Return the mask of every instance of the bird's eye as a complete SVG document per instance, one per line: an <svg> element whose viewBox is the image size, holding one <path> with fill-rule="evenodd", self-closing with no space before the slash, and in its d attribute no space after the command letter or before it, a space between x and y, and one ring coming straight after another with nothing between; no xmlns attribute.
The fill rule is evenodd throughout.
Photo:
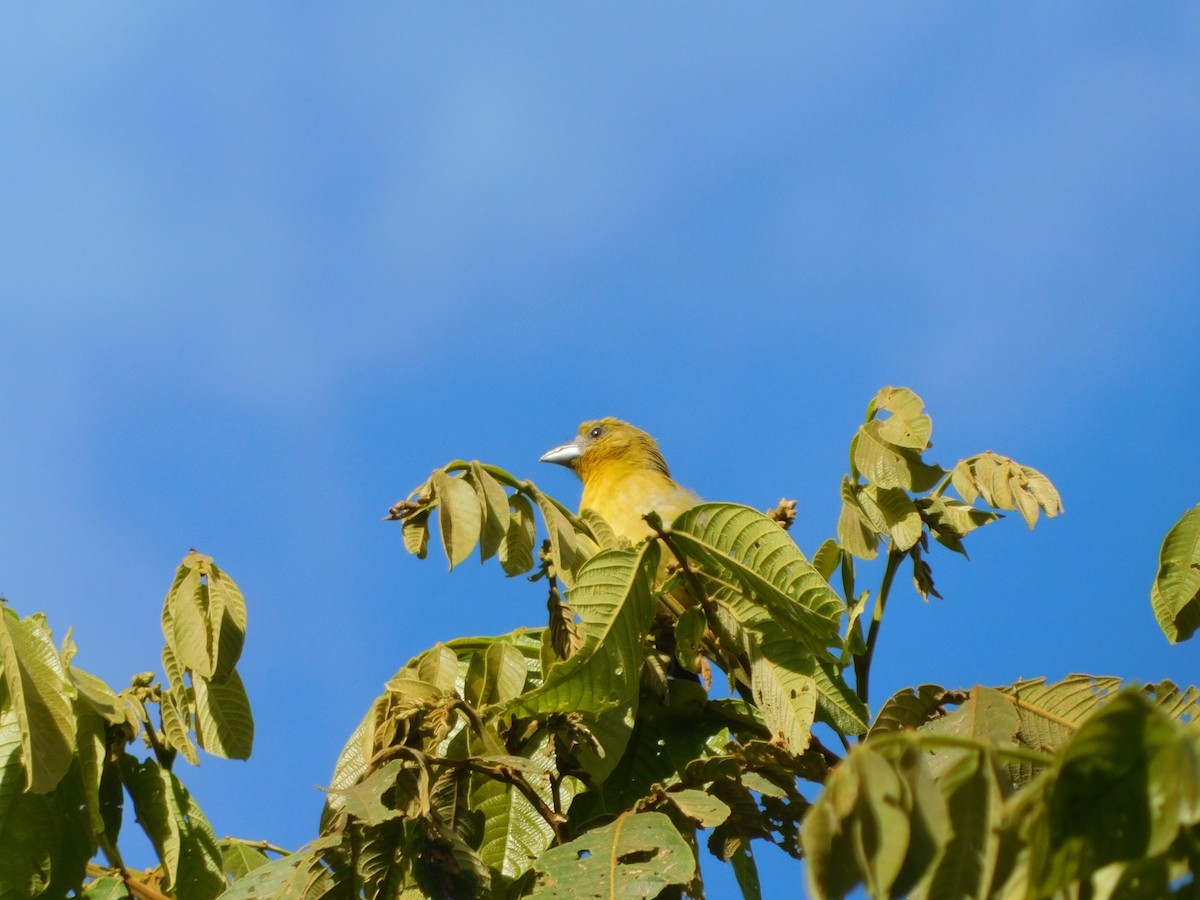
<svg viewBox="0 0 1200 900"><path fill-rule="evenodd" d="M590 438L594 439L598 438L604 433L605 429L601 426L597 426L590 430L589 435Z"/></svg>

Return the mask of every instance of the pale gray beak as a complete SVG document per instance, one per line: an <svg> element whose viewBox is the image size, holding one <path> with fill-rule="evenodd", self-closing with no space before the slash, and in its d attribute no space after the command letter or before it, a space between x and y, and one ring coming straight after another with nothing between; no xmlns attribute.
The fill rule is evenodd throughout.
<svg viewBox="0 0 1200 900"><path fill-rule="evenodd" d="M574 463L582 454L582 449L575 440L555 447L545 453L540 457L539 461L543 462L560 464L571 468Z"/></svg>

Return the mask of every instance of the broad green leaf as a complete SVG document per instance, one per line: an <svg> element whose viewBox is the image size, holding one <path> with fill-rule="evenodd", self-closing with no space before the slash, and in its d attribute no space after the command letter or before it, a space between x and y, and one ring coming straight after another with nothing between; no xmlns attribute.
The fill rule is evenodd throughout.
<svg viewBox="0 0 1200 900"><path fill-rule="evenodd" d="M867 517L859 502L856 487L850 478L844 478L841 488L842 506L837 527L839 544L848 552L858 558L868 560L874 559L878 554L878 537L880 533Z"/></svg>
<svg viewBox="0 0 1200 900"><path fill-rule="evenodd" d="M320 821L321 832L328 831L342 807L340 795L335 792L350 788L364 776L373 753L374 726L381 709L386 703L387 697L378 697L346 742L335 764Z"/></svg>
<svg viewBox="0 0 1200 900"><path fill-rule="evenodd" d="M63 663L47 631L33 617L22 620L4 604L0 602L0 669L12 708L20 729L26 789L34 793L50 791L68 771L74 752L76 723L70 695L74 693L73 687L67 683Z"/></svg>
<svg viewBox="0 0 1200 900"><path fill-rule="evenodd" d="M895 694L885 702L870 729L868 739L887 733L915 729L943 713L942 706L945 701L947 690L939 685L925 684L915 689L905 688Z"/></svg>
<svg viewBox="0 0 1200 900"><path fill-rule="evenodd" d="M199 765L199 759L197 751L188 734L188 726L185 722L174 693L167 691L162 694L160 705L163 728L167 743L182 754L187 761L193 765ZM202 683L203 679L197 678L197 683Z"/></svg>
<svg viewBox="0 0 1200 900"><path fill-rule="evenodd" d="M951 483L966 503L971 504L980 496L992 508L1015 510L1020 513L1029 527L1033 528L1041 509L1051 519L1063 512L1061 497L1047 477L1035 469L1021 465L1009 458L988 451L980 455L961 460L951 472Z"/></svg>
<svg viewBox="0 0 1200 900"><path fill-rule="evenodd" d="M1185 513L1166 535L1160 551L1158 572L1151 589L1151 604L1160 626L1170 642L1175 643L1189 639L1200 625L1200 504Z"/></svg>
<svg viewBox="0 0 1200 900"><path fill-rule="evenodd" d="M337 844L341 838L334 836L320 839L299 852L269 862L254 869L236 880L221 896L223 900L316 900L318 898L333 897L334 883L328 869L321 863L321 851Z"/></svg>
<svg viewBox="0 0 1200 900"><path fill-rule="evenodd" d="M935 539L952 550L965 554L961 542L962 538L975 529L1001 518L998 514L989 511L977 509L968 504L941 496L920 498L916 502L916 506Z"/></svg>
<svg viewBox="0 0 1200 900"><path fill-rule="evenodd" d="M1148 702L1139 690L1125 690L1087 720L1064 750L1044 789L1045 803L1036 811L1030 832L1030 883L1039 896L1061 890L1111 863L1156 856L1171 847L1181 829L1191 827L1200 815L1200 765L1194 738Z"/></svg>
<svg viewBox="0 0 1200 900"><path fill-rule="evenodd" d="M672 525L672 538L689 558L701 563L707 575L734 588L768 610L798 638L804 641L817 653L824 654L826 647L838 642L838 627L845 608L842 600L821 575L807 560L787 533L774 522L754 509L733 504L705 503L691 508L678 517Z"/></svg>
<svg viewBox="0 0 1200 900"><path fill-rule="evenodd" d="M976 686L955 712L931 719L919 727L922 734L951 735L1000 746L1014 743L1023 721L1008 696L993 688ZM938 751L926 758L931 772L937 778L951 765L969 751L951 749Z"/></svg>
<svg viewBox="0 0 1200 900"><path fill-rule="evenodd" d="M164 634L178 661L182 666L206 677L212 676L215 665L214 641L207 605L207 591L194 558L198 554L189 554L178 567L175 579L166 596L163 612L163 626Z"/></svg>
<svg viewBox="0 0 1200 900"><path fill-rule="evenodd" d="M891 537L897 550L906 551L916 544L923 532L923 523L916 506L906 491L898 488L883 488L869 484L862 487L858 494L860 504L873 524L881 523L883 528Z"/></svg>
<svg viewBox="0 0 1200 900"><path fill-rule="evenodd" d="M706 618L702 609L696 605L683 610L675 626L676 661L687 671L698 673L701 667L703 642L707 627Z"/></svg>
<svg viewBox="0 0 1200 900"><path fill-rule="evenodd" d="M86 900L128 900L132 897L122 879L111 875L104 875L87 882L80 896Z"/></svg>
<svg viewBox="0 0 1200 900"><path fill-rule="evenodd" d="M433 685L444 694L454 692L459 677L459 661L457 653L440 643L419 656L416 661L415 674L420 681Z"/></svg>
<svg viewBox="0 0 1200 900"><path fill-rule="evenodd" d="M684 816L696 822L700 827L711 828L721 824L729 817L731 810L727 804L707 792L695 789L670 790L666 796Z"/></svg>
<svg viewBox="0 0 1200 900"><path fill-rule="evenodd" d="M799 754L809 745L813 721L819 718L831 724L844 734L860 734L866 731L868 710L830 664L820 660L764 609L732 591L716 595L720 608L728 611L734 631L742 636L743 650L751 661L752 691L766 725L791 753Z"/></svg>
<svg viewBox="0 0 1200 900"><path fill-rule="evenodd" d="M729 860L739 887L745 900L762 900L761 884L751 841L745 838L740 840Z"/></svg>
<svg viewBox="0 0 1200 900"><path fill-rule="evenodd" d="M685 885L694 877L696 865L691 849L666 815L649 812L623 815L610 825L590 831L568 843L543 852L535 864L539 876L531 897L549 900L553 898L608 897L621 900L652 900L670 885Z"/></svg>
<svg viewBox="0 0 1200 900"><path fill-rule="evenodd" d="M576 571L583 560L578 548L576 532L571 522L550 497L535 488L529 490L542 514L545 523L551 546L551 556L554 562L555 574L568 587L572 586Z"/></svg>
<svg viewBox="0 0 1200 900"><path fill-rule="evenodd" d="M481 841L478 850L480 858L507 878L514 878L528 870L535 860L554 841L554 832L523 794L511 785L483 775L472 775L468 805L483 816ZM548 779L529 779L546 799L550 802ZM544 751L540 749L533 752L534 759L550 762Z"/></svg>
<svg viewBox="0 0 1200 900"><path fill-rule="evenodd" d="M74 701L77 718L77 769L88 822L90 835L97 836L104 834L105 824L100 805L100 783L107 753L106 740L107 722L84 701L78 698ZM0 819L3 818L3 802L0 800Z"/></svg>
<svg viewBox="0 0 1200 900"><path fill-rule="evenodd" d="M482 653L472 654L464 683L464 699L476 709L496 703L507 703L523 691L528 675L528 671L524 654L511 643L504 641L495 641Z"/></svg>
<svg viewBox="0 0 1200 900"><path fill-rule="evenodd" d="M931 489L945 473L940 467L924 463L917 451L892 443L884 435L891 432L885 430L885 422L876 419L867 422L861 426L851 443L851 452L854 466L866 480L882 488L901 488L907 491L922 492Z"/></svg>
<svg viewBox="0 0 1200 900"><path fill-rule="evenodd" d="M47 889L53 875L54 851L59 839L59 822L51 795L20 792L14 796L8 806L7 814L0 820L0 897L9 898L35 897Z"/></svg>
<svg viewBox="0 0 1200 900"><path fill-rule="evenodd" d="M879 391L868 406L868 419L875 419L879 411L886 411L892 414L888 419L879 419L879 436L892 445L921 451L929 447L932 428L931 418L923 412L924 404L919 396L907 388L887 386Z"/></svg>
<svg viewBox="0 0 1200 900"><path fill-rule="evenodd" d="M937 782L944 796L953 829L942 854L918 891L912 895L915 900L938 900L951 897L972 900L989 896L988 889L995 871L999 846L998 836L1003 824L1003 794L1000 786L1006 779L987 752L969 752L962 755Z"/></svg>
<svg viewBox="0 0 1200 900"><path fill-rule="evenodd" d="M841 561L841 549L837 542L832 539L827 539L820 546L814 555L812 561L813 566L822 576L827 581L831 583Z"/></svg>
<svg viewBox="0 0 1200 900"><path fill-rule="evenodd" d="M894 758L874 751L868 744L856 746L830 776L823 791L806 816L801 839L809 865L809 890L813 898L841 897L862 883L870 896L879 898L901 896L912 889L940 854L950 834L944 799L930 776L916 747L907 743Z"/></svg>
<svg viewBox="0 0 1200 900"><path fill-rule="evenodd" d="M209 557L207 561L207 584L210 601L211 631L217 636L216 657L212 679L216 681L224 680L234 669L242 653L248 621L246 605L241 590L230 576L218 567Z"/></svg>
<svg viewBox="0 0 1200 900"><path fill-rule="evenodd" d="M482 520L481 506L474 490L468 482L460 477L454 477L439 468L431 475L430 484L439 504L439 528L443 547L451 570L465 560L471 553L480 539Z"/></svg>
<svg viewBox="0 0 1200 900"><path fill-rule="evenodd" d="M430 532L429 523L432 507L415 513L404 518L401 526L403 542L407 551L421 559L425 559L427 555Z"/></svg>
<svg viewBox="0 0 1200 900"><path fill-rule="evenodd" d="M21 763L23 732L15 710L0 702L0 833L2 831L9 807L14 797L23 790L25 783L25 772Z"/></svg>
<svg viewBox="0 0 1200 900"><path fill-rule="evenodd" d="M483 522L480 540L480 551L481 561L485 561L496 554L504 541L510 521L509 502L507 493L502 485L477 461L471 461L470 480L478 496L481 507Z"/></svg>
<svg viewBox="0 0 1200 900"><path fill-rule="evenodd" d="M221 856L211 827L185 787L171 771L160 768L153 760L139 762L128 753L121 757L121 771L125 785L133 801L138 821L153 844L164 869L164 884L178 896L198 900L216 897L225 887Z"/></svg>
<svg viewBox="0 0 1200 900"><path fill-rule="evenodd" d="M504 572L509 576L521 575L533 567L533 550L536 538L536 520L531 502L523 494L512 494L509 499L511 514L505 538L499 549L498 555Z"/></svg>
<svg viewBox="0 0 1200 900"><path fill-rule="evenodd" d="M208 752L226 759L249 759L252 750L254 733L254 724L249 702L240 675L234 670L225 681L211 681L201 678L194 679L197 724L196 731L197 742Z"/></svg>
<svg viewBox="0 0 1200 900"><path fill-rule="evenodd" d="M67 673L79 696L98 714L111 724L118 724L125 720L120 699L102 679L73 665L67 665Z"/></svg>
<svg viewBox="0 0 1200 900"><path fill-rule="evenodd" d="M589 507L580 511L579 517L581 521L590 531L600 549L617 549L628 545L628 540L617 536L607 521L597 512Z"/></svg>
<svg viewBox="0 0 1200 900"><path fill-rule="evenodd" d="M223 867L226 876L230 881L235 881L252 871L268 863L270 859L263 850L244 841L227 837L217 843L221 854Z"/></svg>
<svg viewBox="0 0 1200 900"><path fill-rule="evenodd" d="M655 542L648 542L636 550L604 550L584 563L568 599L582 620L584 644L574 655L552 667L546 675L543 684L515 700L509 710L521 716L560 711L595 712L633 702L637 696L643 653L643 641L653 618L656 603L649 587L658 566L659 548Z"/></svg>

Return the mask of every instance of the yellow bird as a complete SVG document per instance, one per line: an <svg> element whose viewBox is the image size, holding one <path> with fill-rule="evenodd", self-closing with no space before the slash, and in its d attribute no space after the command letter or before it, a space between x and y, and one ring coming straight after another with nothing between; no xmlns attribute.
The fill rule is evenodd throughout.
<svg viewBox="0 0 1200 900"><path fill-rule="evenodd" d="M623 536L635 543L654 534L642 517L655 510L667 524L686 509L701 501L696 494L671 479L667 464L654 438L629 423L610 417L582 423L575 439L551 449L540 457L540 461L563 465L573 470L582 480L583 486L580 509L591 509L602 516L619 536Z"/></svg>

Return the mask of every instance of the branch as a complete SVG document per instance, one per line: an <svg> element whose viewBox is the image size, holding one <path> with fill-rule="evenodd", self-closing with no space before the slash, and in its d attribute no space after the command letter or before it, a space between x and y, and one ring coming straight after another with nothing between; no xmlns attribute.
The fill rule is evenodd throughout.
<svg viewBox="0 0 1200 900"><path fill-rule="evenodd" d="M880 590L873 610L871 623L866 641L866 648L863 654L855 657L856 692L864 704L868 703L870 668L876 645L884 611L893 581L900 564L906 554L895 549L895 545L889 542L888 559Z"/></svg>
<svg viewBox="0 0 1200 900"><path fill-rule="evenodd" d="M86 868L86 874L94 879L109 876L119 877L131 894L144 900L171 900L168 897L151 885L136 878L128 870L119 868L107 869L89 861Z"/></svg>
<svg viewBox="0 0 1200 900"><path fill-rule="evenodd" d="M566 827L567 823L566 816L552 809L528 781L521 772L509 766L483 763L473 759L457 759L429 756L428 760L432 763L458 769L467 769L511 785L520 791L555 833L556 840L561 844L570 841L570 835Z"/></svg>

